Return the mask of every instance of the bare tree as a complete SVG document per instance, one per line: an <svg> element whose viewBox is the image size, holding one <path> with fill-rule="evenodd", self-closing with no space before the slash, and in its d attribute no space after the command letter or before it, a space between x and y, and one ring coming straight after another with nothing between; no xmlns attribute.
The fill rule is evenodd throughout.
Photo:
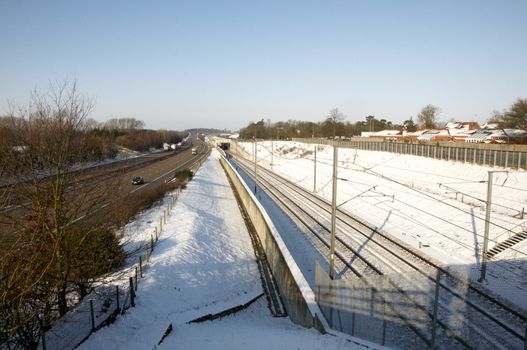
<svg viewBox="0 0 527 350"><path fill-rule="evenodd" d="M345 119L345 118L344 114L340 112L338 108L335 108L330 110L329 114L326 119L326 123L330 124L332 126L333 134L333 138L335 138L336 134L336 130L339 123L342 123Z"/></svg>
<svg viewBox="0 0 527 350"><path fill-rule="evenodd" d="M487 122L490 123L502 123L503 119L503 113L500 112L496 110L493 110L491 113L491 117L489 118Z"/></svg>
<svg viewBox="0 0 527 350"><path fill-rule="evenodd" d="M1 197L4 201L0 213L0 228L4 234L0 238L0 291L1 312L0 319L1 337L20 343L20 339L26 339L23 347L33 348L33 342L38 342L38 333L49 324L52 318L63 315L67 312L72 300L82 298L89 290L92 284L101 273L118 264L122 258L117 241L106 221L96 219L101 206L116 197L118 186L114 183L101 184L84 181L85 176L83 163L86 158L85 141L88 136L86 119L93 107L92 102L78 92L76 83L51 86L49 93L34 92L29 107L20 108L12 113L10 131L13 137L11 145L3 146L0 156L5 162L18 165L10 168L4 176L6 184Z"/></svg>
<svg viewBox="0 0 527 350"><path fill-rule="evenodd" d="M144 122L140 120L138 120L134 118L113 118L104 123L104 127L108 129L125 130L139 130L144 128Z"/></svg>
<svg viewBox="0 0 527 350"><path fill-rule="evenodd" d="M429 104L422 108L421 112L419 113L417 117L419 124L422 128L429 129L431 129L437 127L436 122L437 117L440 112L440 108L436 106Z"/></svg>
<svg viewBox="0 0 527 350"><path fill-rule="evenodd" d="M101 123L97 122L95 119L91 118L87 118L84 122L84 127L88 130L92 130L100 127L101 125Z"/></svg>

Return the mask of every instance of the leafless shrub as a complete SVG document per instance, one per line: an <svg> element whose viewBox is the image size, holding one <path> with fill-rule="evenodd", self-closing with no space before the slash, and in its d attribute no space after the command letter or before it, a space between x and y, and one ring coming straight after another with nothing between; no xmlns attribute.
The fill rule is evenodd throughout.
<svg viewBox="0 0 527 350"><path fill-rule="evenodd" d="M116 197L118 186L108 183L106 188L83 182L83 163L91 157L85 146L90 136L85 121L93 107L92 102L78 93L76 84L53 85L47 93L34 92L28 107L16 109L9 118L10 140L0 144L0 158L5 166L3 177L9 179L0 193L1 204L0 221L2 233L0 240L0 311L0 341L11 348L34 348L38 343L39 335L55 317L65 315L73 300L78 300L87 294L99 276L122 261L123 255L109 226L98 214L102 205ZM81 218L90 218L89 223Z"/></svg>

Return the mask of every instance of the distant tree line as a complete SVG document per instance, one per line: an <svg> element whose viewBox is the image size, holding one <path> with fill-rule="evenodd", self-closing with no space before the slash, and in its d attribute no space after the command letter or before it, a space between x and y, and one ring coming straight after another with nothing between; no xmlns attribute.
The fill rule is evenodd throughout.
<svg viewBox="0 0 527 350"><path fill-rule="evenodd" d="M75 131L78 139L83 141L83 151L80 155L78 161L96 161L115 157L117 153L117 146L121 146L133 150L141 152L146 151L153 148L156 149L162 148L164 142L171 143L177 143L181 141L185 135L184 132L164 130L145 130L143 121L132 118L115 118L106 122L100 123L92 119L88 118L83 122L83 128ZM24 147L15 136L14 130L20 122L17 115L8 116L0 117L0 138L6 141L3 142L4 146L17 147Z"/></svg>
<svg viewBox="0 0 527 350"><path fill-rule="evenodd" d="M345 120L345 116L336 108L331 110L329 114L325 120L320 122L310 122L291 120L281 122L271 123L268 119L265 123L263 119L257 122L250 122L248 126L240 130L240 138L247 139L257 138L289 140L294 137L305 138L313 137L318 138L322 137L347 136L359 135L365 131L378 131L388 129L402 129L405 125L392 124L392 122L382 118L380 119L374 116L367 116L365 120L352 123Z"/></svg>
<svg viewBox="0 0 527 350"><path fill-rule="evenodd" d="M226 129L205 128L193 128L191 129L186 129L185 131L192 134L202 134L202 133L206 135L215 135L223 133L230 133L230 131Z"/></svg>
<svg viewBox="0 0 527 350"><path fill-rule="evenodd" d="M336 108L331 110L325 120L318 122L310 122L294 120L273 123L269 120L252 121L246 127L241 129L239 133L241 139L251 139L255 137L262 139L290 139L295 137L302 138L319 138L359 136L363 132L373 132L390 129L399 130L405 130L411 132L421 129L430 129L443 127L437 118L442 109L430 104L423 107L417 115L416 121L411 117L400 124L394 123L386 119L370 115L366 116L364 120L353 123L345 120L345 116ZM502 112L495 111L488 122L498 122L502 128L514 128L527 130L527 99L518 99L509 109Z"/></svg>
<svg viewBox="0 0 527 350"><path fill-rule="evenodd" d="M186 136L185 132L166 130L150 130L144 129L145 123L141 120L124 117L122 118L114 118L100 123L92 119L88 120L87 124L89 125L91 134L104 138L108 138L113 144L137 151L147 151L152 148L157 149L162 148L164 143L178 143Z"/></svg>

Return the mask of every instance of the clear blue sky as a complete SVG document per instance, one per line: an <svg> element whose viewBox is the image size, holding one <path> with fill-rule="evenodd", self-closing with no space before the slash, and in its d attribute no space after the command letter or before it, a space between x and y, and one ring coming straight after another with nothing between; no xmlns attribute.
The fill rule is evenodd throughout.
<svg viewBox="0 0 527 350"><path fill-rule="evenodd" d="M288 119L322 121L331 108L338 107L350 121L362 120L369 114L398 123L415 115L429 102L442 108L441 120L456 119L485 121L493 111L507 108L518 98L527 98L527 1L351 1L68 1L50 1L0 0L0 114L8 111L8 101L26 105L32 88L46 89L50 82L77 80L81 91L95 100L96 108L91 117L101 121L116 117L134 117L145 121L148 128L182 129L196 127L237 129L263 117L274 122Z"/></svg>

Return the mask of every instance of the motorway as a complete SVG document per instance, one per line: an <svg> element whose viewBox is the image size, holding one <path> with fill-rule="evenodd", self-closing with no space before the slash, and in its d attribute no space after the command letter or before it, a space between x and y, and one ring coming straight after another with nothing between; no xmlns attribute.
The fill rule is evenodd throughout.
<svg viewBox="0 0 527 350"><path fill-rule="evenodd" d="M173 178L175 173L181 170L188 169L196 161L202 157L208 152L208 146L200 141L195 142L195 146L198 150L197 154L193 156L190 148L180 151L172 157L155 162L139 169L135 169L127 172L123 175L123 181L126 182L126 186L123 186L123 191L130 193L136 192L146 188L150 185L159 182L167 181ZM142 185L132 185L131 180L133 176L142 176L146 182Z"/></svg>
<svg viewBox="0 0 527 350"><path fill-rule="evenodd" d="M195 163L208 154L208 146L200 140L194 140L194 146L198 150L197 154L193 155L190 148L180 150L158 153L92 168L82 171L82 181L68 190L70 197L82 192L81 187L96 187L106 192L112 192L113 200L126 200L127 196L147 189L154 184L161 184L173 178L178 171L188 169ZM9 206L1 208L0 216L5 215L7 220L0 223L0 230L4 232L3 243L8 243L6 232L11 231L9 217L15 220L22 220L30 211L31 203L27 202L22 203L18 201ZM97 195L83 205L84 208L91 208L82 211L73 222L78 222L107 207L111 203L98 201ZM132 176L142 176L146 182L142 185L131 185ZM96 203L95 206L89 202Z"/></svg>

